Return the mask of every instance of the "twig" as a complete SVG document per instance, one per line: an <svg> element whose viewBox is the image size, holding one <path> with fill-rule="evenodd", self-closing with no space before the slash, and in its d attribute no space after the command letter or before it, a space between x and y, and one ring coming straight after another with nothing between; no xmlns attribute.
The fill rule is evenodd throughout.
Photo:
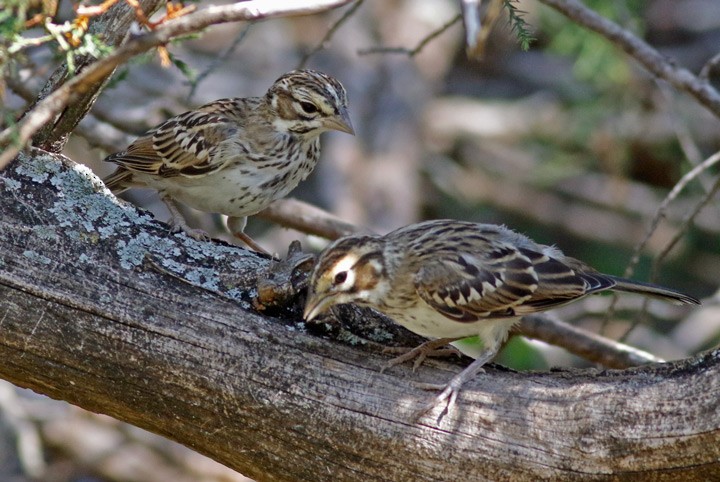
<svg viewBox="0 0 720 482"><path fill-rule="evenodd" d="M680 146L681 150L692 166L696 166L702 162L702 154L700 149L692 137L687 125L679 121L677 115L672 115L671 120L672 128ZM660 91L668 104L674 106L674 97L673 92L668 86L666 82L658 81L657 83ZM711 173L706 176L698 177L700 185L707 195L711 190L713 182ZM718 210L720 213L720 206L715 206ZM674 110L673 106L669 109Z"/></svg>
<svg viewBox="0 0 720 482"><path fill-rule="evenodd" d="M463 21L465 29L465 34L466 48L468 56L472 57L471 52L474 52L478 47L483 30L480 18L480 8L481 0L461 0L461 5Z"/></svg>
<svg viewBox="0 0 720 482"><path fill-rule="evenodd" d="M503 5L502 0L491 0L487 8L483 22L480 19L480 0L461 0L461 4L466 35L466 55L472 59L478 59L482 57L489 36L502 11Z"/></svg>
<svg viewBox="0 0 720 482"><path fill-rule="evenodd" d="M35 94L28 88L26 84L22 82L13 75L9 75L5 77L6 85L16 94L28 103L32 102L35 98Z"/></svg>
<svg viewBox="0 0 720 482"><path fill-rule="evenodd" d="M713 72L720 64L720 53L718 53L709 60L703 67L700 72L699 77L704 80L709 82L711 76Z"/></svg>
<svg viewBox="0 0 720 482"><path fill-rule="evenodd" d="M319 208L292 198L286 198L274 202L268 207L255 216L269 220L282 226L333 240L347 235L361 233L373 234L370 230L356 226L346 222Z"/></svg>
<svg viewBox="0 0 720 482"><path fill-rule="evenodd" d="M418 43L414 48L410 49L399 47L373 47L364 49L360 49L357 51L357 55L381 54L391 53L404 54L410 57L417 55L432 40L440 35L462 19L462 14L458 14L450 20L434 31L429 34Z"/></svg>
<svg viewBox="0 0 720 482"><path fill-rule="evenodd" d="M335 33L357 10L365 0L357 0L333 25L332 25L323 38L315 47L304 55L303 56L297 68L300 69L304 68L309 59L316 53L325 48L326 45L331 39Z"/></svg>
<svg viewBox="0 0 720 482"><path fill-rule="evenodd" d="M675 87L690 94L702 105L720 118L720 93L704 79L700 78L684 68L678 66L661 54L655 49L629 31L595 12L576 0L538 0L566 16L574 22L600 34L634 58L648 70L655 75L666 80Z"/></svg>
<svg viewBox="0 0 720 482"><path fill-rule="evenodd" d="M649 227L640 243L634 248L633 255L624 273L624 277L630 277L634 272L634 268L639 261L641 252L657 228L661 220L665 217L666 211L670 203L675 200L680 193L685 187L702 173L720 161L720 151L718 151L703 162L697 165L680 179L658 207Z"/></svg>
<svg viewBox="0 0 720 482"><path fill-rule="evenodd" d="M188 15L164 23L154 30L135 37L106 57L93 63L37 104L19 123L0 132L0 169L4 168L28 142L34 133L57 116L75 97L101 82L118 66L133 57L150 49L167 43L173 38L203 29L214 24L316 13L347 4L352 0L296 0L279 3L260 0L250 0L229 5L211 6Z"/></svg>
<svg viewBox="0 0 720 482"><path fill-rule="evenodd" d="M663 360L649 353L573 326L546 314L537 314L523 317L517 329L521 334L530 338L537 339L553 345L562 347L568 351L585 359L610 368L626 368L649 363L662 362Z"/></svg>

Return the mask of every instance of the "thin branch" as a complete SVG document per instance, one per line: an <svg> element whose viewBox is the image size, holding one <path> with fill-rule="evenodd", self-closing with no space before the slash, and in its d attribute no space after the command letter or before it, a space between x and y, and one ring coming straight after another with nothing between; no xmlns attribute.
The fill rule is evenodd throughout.
<svg viewBox="0 0 720 482"><path fill-rule="evenodd" d="M303 56L297 68L300 69L304 68L309 59L315 54L321 50L323 50L336 32L358 9L365 0L357 0L330 28L326 33L322 40L311 50L304 55Z"/></svg>
<svg viewBox="0 0 720 482"><path fill-rule="evenodd" d="M592 362L611 368L626 368L649 363L662 362L663 360L649 353L573 326L547 314L538 314L523 317L517 331L521 334L530 338L537 339L556 346L560 346L572 353Z"/></svg>
<svg viewBox="0 0 720 482"><path fill-rule="evenodd" d="M420 53L421 50L431 41L443 33L462 19L462 14L457 14L457 15L437 29L429 34L418 43L415 47L411 49L400 47L373 47L364 49L360 49L357 51L357 55L381 54L392 53L403 54L412 57Z"/></svg>
<svg viewBox="0 0 720 482"><path fill-rule="evenodd" d="M34 102L36 95L27 87L28 86L14 75L9 75L5 77L5 81L8 87L16 94L24 100L29 103Z"/></svg>
<svg viewBox="0 0 720 482"><path fill-rule="evenodd" d="M670 203L674 201L687 185L709 168L720 162L720 151L718 151L703 162L697 165L680 179L663 201L658 207L649 227L645 234L644 238L635 246L631 260L626 268L623 276L628 277L632 276L635 267L639 261L641 252L657 228L661 220L665 218L667 209Z"/></svg>
<svg viewBox="0 0 720 482"><path fill-rule="evenodd" d="M478 59L482 57L489 36L502 11L503 5L502 0L492 0L486 9L485 16L481 22L480 6L481 0L461 0L461 5L466 35L466 53L469 59Z"/></svg>
<svg viewBox="0 0 720 482"><path fill-rule="evenodd" d="M352 0L297 0L278 3L259 0L252 0L229 5L211 6L191 14L166 22L153 31L135 37L106 57L95 62L41 101L17 124L6 129L0 133L0 148L4 149L0 155L0 169L4 168L28 142L33 135L47 123L52 121L77 95L87 91L100 82L118 66L131 58L152 48L165 44L176 37L201 30L211 25L231 22L256 20L316 13L347 4Z"/></svg>
<svg viewBox="0 0 720 482"><path fill-rule="evenodd" d="M708 82L682 67L675 65L673 61L669 60L655 49L629 31L595 12L576 0L538 0L566 16L574 22L600 34L635 59L648 70L655 75L666 80L672 85L678 89L686 92L695 98L698 102L720 118L720 93Z"/></svg>
<svg viewBox="0 0 720 482"><path fill-rule="evenodd" d="M292 198L284 198L276 201L255 216L277 223L284 227L294 229L304 233L314 235L333 240L348 235L362 233L373 234L370 230L350 224L317 207Z"/></svg>
<svg viewBox="0 0 720 482"><path fill-rule="evenodd" d="M720 67L720 52L711 58L703 67L700 72L699 77L704 80L709 82L710 78L712 74L719 65Z"/></svg>

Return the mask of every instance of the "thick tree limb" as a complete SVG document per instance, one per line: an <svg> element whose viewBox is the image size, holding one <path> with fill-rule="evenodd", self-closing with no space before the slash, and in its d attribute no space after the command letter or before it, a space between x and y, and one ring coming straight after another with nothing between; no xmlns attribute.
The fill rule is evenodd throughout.
<svg viewBox="0 0 720 482"><path fill-rule="evenodd" d="M169 236L164 226L113 199L83 167L61 164L55 156L25 157L0 177L0 300L0 376L22 386L134 424L177 440L258 480L407 480L590 479L631 477L635 480L708 480L720 475L720 350L689 361L619 371L577 370L522 374L489 369L462 392L457 408L438 424L429 418L419 425L407 424L408 416L431 395L414 387L412 382L443 382L458 368L437 362L412 374L409 367L397 367L381 375L377 369L388 357L306 334L297 327L255 314L248 303L253 280L268 262L243 249L216 243L199 243L181 234ZM167 272L180 274L191 283L181 283Z"/></svg>

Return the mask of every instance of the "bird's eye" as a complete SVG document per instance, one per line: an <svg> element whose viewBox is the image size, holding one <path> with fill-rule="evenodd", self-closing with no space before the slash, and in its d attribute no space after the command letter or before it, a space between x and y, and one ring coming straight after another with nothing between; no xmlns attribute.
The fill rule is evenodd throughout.
<svg viewBox="0 0 720 482"><path fill-rule="evenodd" d="M300 105L304 112L308 114L313 114L318 112L318 110L317 106L312 103L308 102L301 102Z"/></svg>
<svg viewBox="0 0 720 482"><path fill-rule="evenodd" d="M347 271L341 271L336 274L333 281L335 285L341 284L345 282L347 278Z"/></svg>

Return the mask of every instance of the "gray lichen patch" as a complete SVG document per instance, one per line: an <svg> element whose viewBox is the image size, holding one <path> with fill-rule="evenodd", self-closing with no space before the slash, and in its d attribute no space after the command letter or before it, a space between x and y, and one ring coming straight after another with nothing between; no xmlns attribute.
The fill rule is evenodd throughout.
<svg viewBox="0 0 720 482"><path fill-rule="evenodd" d="M22 255L27 258L39 262L42 264L48 265L52 264L52 260L46 256L43 255L32 250L25 250Z"/></svg>
<svg viewBox="0 0 720 482"><path fill-rule="evenodd" d="M253 277L267 267L268 261L240 248L216 242L197 241L182 233L171 233L168 227L135 207L115 198L94 173L85 166L76 164L61 156L35 150L21 155L11 169L0 174L0 183L9 188L4 192L18 200L17 205L8 207L17 216L24 217L30 225L30 237L23 256L35 263L44 264L56 262L50 250L77 253L70 262L85 267L116 263L123 269L139 269L149 272L155 267L191 284L235 299L246 298L254 285ZM41 184L41 188L26 188L34 184Z"/></svg>
<svg viewBox="0 0 720 482"><path fill-rule="evenodd" d="M134 209L122 209L117 200L112 197L99 180L86 166L74 164L66 167L53 155L36 151L31 157L21 153L19 162L15 164L14 170L18 177L25 178L33 183L40 184L48 183L55 188L55 194L50 208L45 211L55 218L47 221L46 230L50 229L65 228L65 235L75 239L105 239L118 234L123 229L138 223L148 222L152 219ZM97 236L81 236L96 232Z"/></svg>

